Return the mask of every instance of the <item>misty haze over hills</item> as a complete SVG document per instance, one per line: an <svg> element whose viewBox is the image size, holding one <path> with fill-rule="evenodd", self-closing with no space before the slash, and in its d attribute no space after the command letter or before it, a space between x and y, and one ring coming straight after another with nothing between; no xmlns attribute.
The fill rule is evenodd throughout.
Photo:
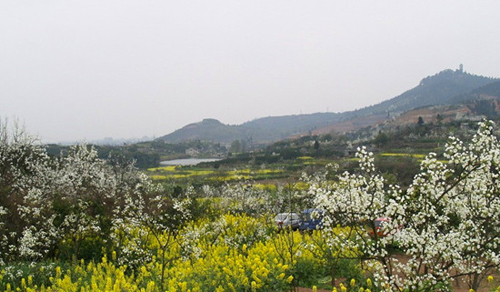
<svg viewBox="0 0 500 292"><path fill-rule="evenodd" d="M321 113L260 118L238 125L226 125L215 119L205 119L200 122L191 124L157 139L170 143L174 143L192 140L203 140L227 144L235 140L244 140L254 144L266 144L297 135L310 134L324 134L330 132L338 132L354 130L373 125L399 116L406 112L422 107L451 105L470 102L480 99L500 99L500 79L481 76L464 72L462 66L456 70L447 69L432 76L424 77L417 86L393 98L375 105L352 111L340 113Z"/></svg>

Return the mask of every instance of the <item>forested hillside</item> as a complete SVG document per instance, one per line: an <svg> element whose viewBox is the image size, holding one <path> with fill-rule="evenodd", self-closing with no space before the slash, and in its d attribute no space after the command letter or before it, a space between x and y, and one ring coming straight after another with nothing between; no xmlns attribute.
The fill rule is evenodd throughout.
<svg viewBox="0 0 500 292"><path fill-rule="evenodd" d="M228 145L235 140L243 141L252 145L265 144L298 135L306 135L319 129L330 129L330 131L355 130L391 119L414 109L427 106L452 105L468 101L470 96L475 94L477 97L479 91L490 92L491 95L498 97L498 79L475 75L458 70L452 70L448 69L431 76L425 78L415 87L398 96L376 105L368 106L358 110L340 113L321 113L260 118L238 125L229 126L213 119L206 119L201 122L188 125L170 134L157 138L165 142L174 143L190 140L206 140L221 143ZM340 97L330 97L335 99Z"/></svg>

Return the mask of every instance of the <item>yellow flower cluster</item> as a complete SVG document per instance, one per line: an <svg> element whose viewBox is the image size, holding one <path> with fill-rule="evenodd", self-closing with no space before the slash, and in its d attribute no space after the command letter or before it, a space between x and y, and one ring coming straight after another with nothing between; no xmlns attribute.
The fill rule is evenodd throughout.
<svg viewBox="0 0 500 292"><path fill-rule="evenodd" d="M147 171L148 175L155 181L162 180L175 179L204 178L210 181L223 181L256 179L263 176L274 175L280 175L285 171L278 169L250 169L228 170L219 170L215 171L212 169L195 168L176 166L164 166L162 167L149 168Z"/></svg>
<svg viewBox="0 0 500 292"><path fill-rule="evenodd" d="M87 265L81 261L78 265L73 266L71 270L64 271L59 267L55 268L54 276L49 279L51 285L45 286L44 284L39 285L33 281L33 276L28 276L27 279L22 278L20 283L14 290L9 282L6 286L5 291L20 291L33 292L38 291L42 292L59 291L72 291L76 292L99 291L152 291L157 291L141 288L135 280L133 276L125 274L126 266L118 267L108 262L106 258L103 258L102 262L98 264L88 263Z"/></svg>
<svg viewBox="0 0 500 292"><path fill-rule="evenodd" d="M241 251L224 245L216 245L205 251L205 256L200 258L195 261L185 260L178 260L165 272L168 283L166 291L209 291L210 287L219 291L244 291L250 289L261 291L266 291L278 289L274 291L286 290L288 286L286 276L288 272L288 267L284 265L279 266L273 263L269 249L264 245L260 244L252 248L245 248ZM153 273L159 273L160 266L156 265Z"/></svg>
<svg viewBox="0 0 500 292"><path fill-rule="evenodd" d="M70 268L53 267L47 283L43 284L33 282L33 276L22 278L20 282L0 285L5 291L132 291L148 292L165 291L287 291L294 285L303 285L308 278L324 270L326 262L318 243L321 234L317 230L311 234L296 232L275 232L272 227L264 228L268 221L265 217L257 218L242 215L225 214L216 221L200 220L191 224L172 239L167 233L162 237L147 236L137 230L126 233L131 237L138 237L139 241L121 234L120 250L111 253L110 258L104 257L99 263L81 261ZM131 267L121 262L122 253L138 242L141 243L139 248L146 249L144 261ZM0 284L4 277L4 273L0 273Z"/></svg>

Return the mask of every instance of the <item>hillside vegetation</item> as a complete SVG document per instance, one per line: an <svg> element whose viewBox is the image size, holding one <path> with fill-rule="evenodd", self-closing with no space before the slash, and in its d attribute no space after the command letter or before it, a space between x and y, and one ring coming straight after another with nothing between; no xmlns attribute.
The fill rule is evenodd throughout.
<svg viewBox="0 0 500 292"><path fill-rule="evenodd" d="M206 119L201 122L189 125L157 139L169 143L175 143L192 140L210 141L227 145L236 139L250 145L256 145L267 144L295 136L306 135L311 133L324 134L335 132L339 133L356 130L393 119L407 112L421 107L451 105L470 102L472 97L476 100L486 97L500 98L498 91L498 79L475 75L458 70L452 70L448 69L423 79L417 86L395 97L378 104L353 111L340 113L321 113L260 118L238 125L226 125L214 119Z"/></svg>

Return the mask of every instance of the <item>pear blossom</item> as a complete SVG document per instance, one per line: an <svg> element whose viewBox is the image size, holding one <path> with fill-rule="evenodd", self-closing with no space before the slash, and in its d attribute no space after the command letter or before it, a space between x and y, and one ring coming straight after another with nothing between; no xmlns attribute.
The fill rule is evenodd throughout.
<svg viewBox="0 0 500 292"><path fill-rule="evenodd" d="M430 153L421 163L420 172L415 176L411 185L405 190L396 185L388 185L375 168L373 155L364 148L358 148L357 156L361 172L357 174L347 173L339 174L333 182L323 180L320 176L311 179L312 183L309 192L314 194L316 206L326 211L324 221L325 233L331 245L349 251L348 257L356 256L364 261L373 273L374 284L385 290L429 291L442 283L447 284L456 276L467 275L469 288L476 290L487 273L500 264L500 227L497 223L500 219L500 144L496 136L494 122L480 122L478 131L468 144L452 136L445 148L444 156L447 162L438 160L436 153ZM407 260L401 262L391 250L395 244ZM335 232L338 225L351 227L352 231L348 234ZM379 230L373 223L376 218L387 218Z"/></svg>

